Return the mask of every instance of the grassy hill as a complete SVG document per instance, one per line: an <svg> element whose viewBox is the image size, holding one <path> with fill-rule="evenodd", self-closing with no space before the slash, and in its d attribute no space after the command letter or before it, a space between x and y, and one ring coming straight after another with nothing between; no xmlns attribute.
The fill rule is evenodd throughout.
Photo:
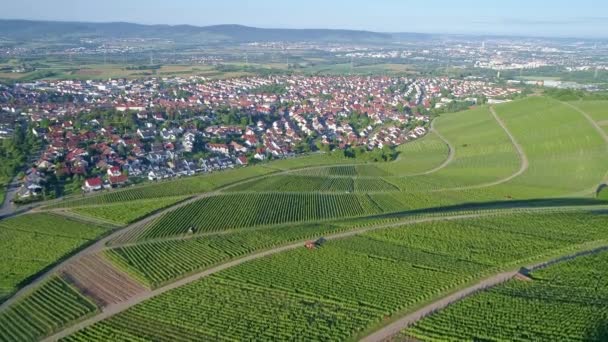
<svg viewBox="0 0 608 342"><path fill-rule="evenodd" d="M392 36L388 34L365 31L318 29L275 29L257 28L238 25L220 25L203 27L188 25L145 25L121 22L103 23L69 22L18 20L0 20L0 37L11 40L24 41L77 41L81 38L148 38L169 39L178 42L238 42L271 41L362 42L386 42L391 40Z"/></svg>

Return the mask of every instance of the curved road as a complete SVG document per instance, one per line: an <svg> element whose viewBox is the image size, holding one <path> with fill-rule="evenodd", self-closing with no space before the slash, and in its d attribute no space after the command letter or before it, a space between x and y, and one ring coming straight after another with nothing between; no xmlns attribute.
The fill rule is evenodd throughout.
<svg viewBox="0 0 608 342"><path fill-rule="evenodd" d="M608 135L601 126L603 122L598 122L594 121L592 117L587 113L581 109L570 103L560 101L560 103L569 107L576 111L580 114L587 119L604 140L608 147ZM581 196L593 194L597 191L597 187L592 188L584 190L570 194L570 196ZM608 182L608 171L604 176L602 180L604 182Z"/></svg>
<svg viewBox="0 0 608 342"><path fill-rule="evenodd" d="M486 289L499 285L511 279L519 273L519 271L508 271L483 279L472 285L433 302L414 312L409 314L360 340L362 342L377 342L386 341L398 334L404 329L410 326L429 315L446 307L453 303L475 294L480 291ZM608 250L608 246L602 246L588 250L582 251L525 267L530 270L535 270L549 266L556 263L573 259L580 256L594 254Z"/></svg>
<svg viewBox="0 0 608 342"><path fill-rule="evenodd" d="M434 173L444 168L452 162L455 156L455 148L450 141L445 138L440 132L435 129L435 125L436 119L431 122L431 129L430 131L434 133L447 145L448 149L448 156L444 162L440 165L430 170L421 173L406 175L407 176L415 176L426 175Z"/></svg>
<svg viewBox="0 0 608 342"><path fill-rule="evenodd" d="M28 293L34 288L39 285L65 266L65 265L86 255L95 253L103 250L107 242L121 235L148 223L158 217L166 213L205 197L216 195L215 191L207 194L197 196L160 211L122 229L120 229L106 236L85 248L77 252L40 275L34 280L27 285L23 287L16 292L4 302L0 306L0 311L4 310L17 300Z"/></svg>
<svg viewBox="0 0 608 342"><path fill-rule="evenodd" d="M0 207L0 218L11 215L15 212L16 208L13 202L19 189L19 182L15 176L11 181L6 187L5 197L4 201Z"/></svg>
<svg viewBox="0 0 608 342"><path fill-rule="evenodd" d="M503 121L497 114L494 107L489 107L491 114L508 136L512 144L515 148L520 160L520 169L516 172L509 176L505 178L497 180L492 182L474 185L458 187L431 190L431 192L437 192L457 190L463 190L476 189L494 186L502 184L508 182L513 179L523 174L529 167L529 161L527 156L523 148L508 129L506 125Z"/></svg>

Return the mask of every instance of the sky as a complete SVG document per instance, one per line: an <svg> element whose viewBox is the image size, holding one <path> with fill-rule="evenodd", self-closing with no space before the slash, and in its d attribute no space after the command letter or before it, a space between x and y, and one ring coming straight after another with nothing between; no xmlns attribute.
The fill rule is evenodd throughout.
<svg viewBox="0 0 608 342"><path fill-rule="evenodd" d="M26 19L68 21L110 22L119 21L147 24L188 24L200 26L220 24L235 24L271 28L322 28L367 30L383 32L403 32L510 35L600 38L608 38L608 0L602 0L374 0L165 0L110 0L98 1L76 0L8 0L1 6L0 19Z"/></svg>

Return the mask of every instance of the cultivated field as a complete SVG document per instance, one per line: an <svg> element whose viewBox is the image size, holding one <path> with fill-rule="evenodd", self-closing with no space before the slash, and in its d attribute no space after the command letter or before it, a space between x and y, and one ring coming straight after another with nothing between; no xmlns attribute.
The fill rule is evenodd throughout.
<svg viewBox="0 0 608 342"><path fill-rule="evenodd" d="M35 290L32 294L14 304L5 311L0 312L0 341L12 342L17 341L34 341L56 330L70 322L87 316L95 312L97 308L93 303L86 299L64 281L57 277L53 277Z"/></svg>
<svg viewBox="0 0 608 342"><path fill-rule="evenodd" d="M411 328L403 332L399 339L406 341L411 337L426 341L496 340L500 339L516 341L538 340L553 341L605 341L608 337L605 318L608 314L608 251L600 254L585 256L555 265L543 270L535 271L528 278L512 280L506 284L478 294L453 305L423 320Z"/></svg>
<svg viewBox="0 0 608 342"><path fill-rule="evenodd" d="M104 340L111 336L123 338L152 338L159 340L186 340L190 335L205 338L246 340L274 336L289 339L305 336L312 338L350 339L366 330L382 324L388 317L404 312L480 277L506 267L513 267L585 242L608 238L608 231L604 230L605 218L584 213L567 214L527 214L499 217L415 224L401 228L389 228L337 241L330 241L315 250L299 249L243 264L181 288L168 292L76 334L69 340Z"/></svg>
<svg viewBox="0 0 608 342"><path fill-rule="evenodd" d="M25 215L0 221L0 302L8 295L14 291L28 279L68 254L104 234L108 229L53 214L42 213Z"/></svg>

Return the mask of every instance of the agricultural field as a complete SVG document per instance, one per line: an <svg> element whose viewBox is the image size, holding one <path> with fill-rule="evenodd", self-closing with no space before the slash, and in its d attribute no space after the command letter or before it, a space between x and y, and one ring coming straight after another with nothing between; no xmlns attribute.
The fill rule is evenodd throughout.
<svg viewBox="0 0 608 342"><path fill-rule="evenodd" d="M397 340L409 341L412 337L419 340L428 341L499 340L524 341L534 340L557 341L605 341L608 337L606 319L608 312L608 251L593 255L583 256L532 272L528 280L512 280L505 284L479 293L452 305L424 319L402 333Z"/></svg>
<svg viewBox="0 0 608 342"><path fill-rule="evenodd" d="M119 203L103 205L76 207L69 209L78 214L102 219L120 224L128 224L136 221L158 210L180 202L188 198L183 196L175 197L161 197L157 199L152 199L129 201L125 203Z"/></svg>
<svg viewBox="0 0 608 342"><path fill-rule="evenodd" d="M177 236L198 233L204 233L222 231L231 229L280 224L291 222L316 221L332 219L340 217L353 217L381 213L381 209L366 195L346 194L287 194L283 193L269 194L246 193L248 194L230 194L207 197L181 207L162 216L144 227L139 234L140 240Z"/></svg>
<svg viewBox="0 0 608 342"><path fill-rule="evenodd" d="M596 189L608 169L608 158L604 158L608 152L608 147L602 138L585 117L566 105L547 98L538 97L495 107L496 111L522 146L530 162L530 166L524 175L502 185L509 188L514 194L524 189L528 197L551 197L571 194L583 190ZM540 131L537 127L543 127Z"/></svg>
<svg viewBox="0 0 608 342"><path fill-rule="evenodd" d="M391 186L363 186L357 190L365 192L380 192L388 189L409 192L421 192L476 185L497 181L513 174L520 168L520 161L515 149L508 136L491 114L487 106L478 109L459 113L447 114L438 118L435 127L455 148L453 160L443 168L429 174L419 174L439 166L448 157L448 146L434 133L419 141L404 144L396 161L371 165L343 166L334 166L297 171L290 175L281 175L279 181L272 177L265 178L230 189L232 191L244 190L249 187L259 191L355 191L348 186L348 179L363 181L367 178L373 179L376 183L383 182ZM421 148L428 148L430 154L422 156Z"/></svg>
<svg viewBox="0 0 608 342"><path fill-rule="evenodd" d="M608 200L608 186L603 186L599 191L597 195L597 198L603 200Z"/></svg>
<svg viewBox="0 0 608 342"><path fill-rule="evenodd" d="M395 175L404 176L422 173L433 170L441 165L448 158L449 148L447 144L435 133L431 131L422 138L401 145L397 148L398 156L395 161L388 163L379 163L376 166L390 174Z"/></svg>
<svg viewBox="0 0 608 342"><path fill-rule="evenodd" d="M40 213L24 215L0 221L0 301L25 283L28 279L84 245L92 241L107 232L107 229L53 214Z"/></svg>
<svg viewBox="0 0 608 342"><path fill-rule="evenodd" d="M602 124L608 124L608 101L578 101L569 103L585 112L590 115L595 122Z"/></svg>
<svg viewBox="0 0 608 342"><path fill-rule="evenodd" d="M0 312L0 341L6 342L21 341L35 341L57 330L72 321L83 318L96 312L97 308L94 304L82 296L64 281L57 277L53 277L28 295L4 311Z"/></svg>
<svg viewBox="0 0 608 342"><path fill-rule="evenodd" d="M347 230L353 228L353 222L328 222L320 224L310 223L275 226L263 229L247 230L236 231L229 234L218 234L199 237L194 236L186 239L170 239L155 241L145 241L133 244L132 236L121 237L111 242L114 247L104 252L105 256L116 265L152 287L156 287L172 280L246 254L266 249L290 242L312 239L322 236Z"/></svg>
<svg viewBox="0 0 608 342"><path fill-rule="evenodd" d="M329 165L352 164L358 164L363 162L359 159L353 158L346 158L341 150L330 153L313 153L306 155L286 159L274 160L268 163L264 164L265 167L284 171L289 170L322 166Z"/></svg>
<svg viewBox="0 0 608 342"><path fill-rule="evenodd" d="M583 213L563 214L521 214L505 217L476 218L422 223L374 231L336 241L329 241L313 250L303 248L248 262L163 294L74 334L68 340L105 340L111 337L124 339L185 340L194 336L198 338L248 340L266 336L280 336L287 339L305 336L314 339L318 337L340 340L352 339L369 329L380 326L388 317L400 314L488 274L504 268L515 268L539 258L560 253L582 243L608 238L604 217Z"/></svg>
<svg viewBox="0 0 608 342"><path fill-rule="evenodd" d="M331 177L292 175L278 175L249 183L244 183L229 189L229 192L239 192L254 191L267 192L271 191L290 192L330 192L339 193L400 191L396 186L384 179L379 178ZM361 167L347 166L333 167L323 170L333 172L349 172L356 173ZM373 168L378 171L382 171L371 165L365 170L369 172ZM316 172L317 170L312 169L305 172Z"/></svg>

